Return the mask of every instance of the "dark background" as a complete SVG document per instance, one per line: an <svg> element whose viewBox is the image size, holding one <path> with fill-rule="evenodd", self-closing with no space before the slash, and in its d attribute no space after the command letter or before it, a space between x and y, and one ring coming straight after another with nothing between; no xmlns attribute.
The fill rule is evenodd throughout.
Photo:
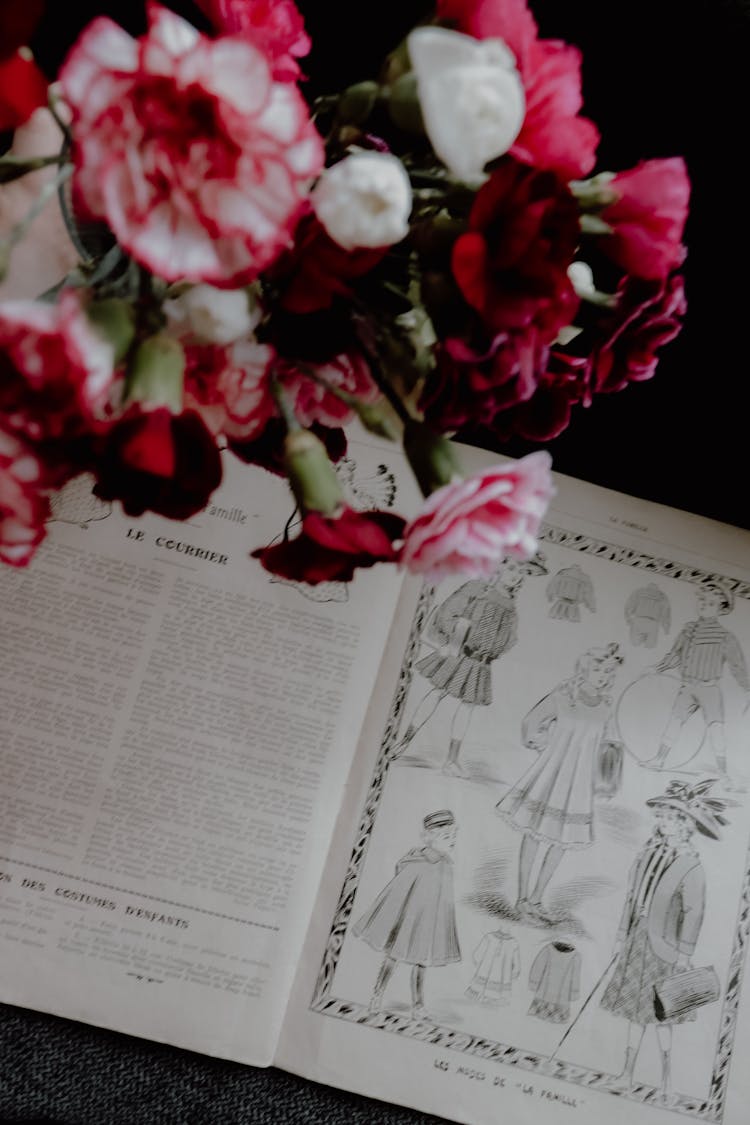
<svg viewBox="0 0 750 1125"><path fill-rule="evenodd" d="M615 4L591 0L537 0L531 3L544 37L561 37L583 49L585 112L598 123L603 135L597 169L624 169L647 157L683 155L693 183L686 269L688 312L683 334L663 352L655 380L599 399L587 410L579 409L568 431L549 445L556 470L635 495L750 528L746 483L750 395L745 340L750 318L746 280L748 239L746 167L750 6L745 0L636 0ZM74 1125L223 1125L227 1123L426 1123L435 1119L315 1086L276 1071L259 1071L0 1005L0 1122L54 1121ZM352 0L320 0L300 4L315 46L305 65L310 93L324 92L375 74L379 60L431 6L413 2L366 4ZM46 28L34 45L39 61L53 72L80 28L102 10L136 33L143 20L139 1L125 4L51 4ZM505 450L518 455L530 448L519 444ZM190 3L171 5L193 17Z"/></svg>

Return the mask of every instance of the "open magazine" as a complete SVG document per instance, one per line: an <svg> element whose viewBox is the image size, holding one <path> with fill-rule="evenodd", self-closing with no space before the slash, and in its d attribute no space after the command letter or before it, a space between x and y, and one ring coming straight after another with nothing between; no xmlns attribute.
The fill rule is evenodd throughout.
<svg viewBox="0 0 750 1125"><path fill-rule="evenodd" d="M283 484L268 475L266 496L246 492L242 466L227 463L227 480L207 511L185 524L127 518L94 498L85 480L58 496L47 539L30 569L0 571L0 611L5 638L0 694L0 999L239 1062L279 1066L319 1081L464 1122L659 1122L665 1110L686 1118L745 1125L749 1093L750 983L742 980L750 919L750 680L750 533L560 477L536 557L522 564L507 559L491 579L422 584L384 568L318 587L275 580L246 558L295 521ZM352 506L409 509L416 501L397 451L360 436L339 469ZM463 449L468 471L494 458Z"/></svg>

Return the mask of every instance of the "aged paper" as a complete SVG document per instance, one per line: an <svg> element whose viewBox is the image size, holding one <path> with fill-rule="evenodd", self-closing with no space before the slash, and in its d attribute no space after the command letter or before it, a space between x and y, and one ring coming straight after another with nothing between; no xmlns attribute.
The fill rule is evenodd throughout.
<svg viewBox="0 0 750 1125"><path fill-rule="evenodd" d="M536 561L527 567L504 565L491 583L455 581L405 592L354 768L284 1028L278 1063L310 1077L465 1122L661 1122L664 1110L684 1118L745 1125L750 1084L744 1062L750 1047L750 998L743 977L750 912L750 760L747 750L750 642L750 534L560 477Z"/></svg>
<svg viewBox="0 0 750 1125"><path fill-rule="evenodd" d="M273 581L247 554L293 525L293 505L283 482L226 457L226 481L206 511L185 524L151 517L131 521L91 496L91 482L80 478L57 498L48 538L29 570L0 570L0 611L5 639L0 680L0 994L3 1000L245 1062L269 1064L340 798L398 595L400 576L383 566L346 585L316 587ZM398 461L387 463L379 446L366 440L353 446L339 470L351 505L387 507L396 501Z"/></svg>

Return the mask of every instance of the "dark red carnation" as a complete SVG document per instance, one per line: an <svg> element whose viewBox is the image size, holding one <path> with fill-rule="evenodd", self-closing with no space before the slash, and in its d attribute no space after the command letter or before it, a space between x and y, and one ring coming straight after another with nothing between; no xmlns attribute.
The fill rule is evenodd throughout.
<svg viewBox="0 0 750 1125"><path fill-rule="evenodd" d="M369 567L379 562L395 562L399 553L393 543L403 538L405 520L394 514L377 510L358 512L345 506L338 516L328 517L316 512L305 514L299 535L295 539L286 540L252 552L259 559L266 570L283 578L315 584L327 581L351 581L357 568Z"/></svg>
<svg viewBox="0 0 750 1125"><path fill-rule="evenodd" d="M223 478L220 454L214 439L198 414L190 409L174 416L165 406L148 412L135 406L113 426L103 444L96 466L97 482L93 492L103 500L119 500L128 515L138 516L149 510L169 518L184 520L202 510Z"/></svg>
<svg viewBox="0 0 750 1125"><path fill-rule="evenodd" d="M591 360L587 357L570 356L552 349L549 353L545 368L538 376L535 390L529 399L498 415L492 431L503 440L516 435L531 441L548 441L556 437L565 430L570 422L573 407L578 404L589 405L591 400Z"/></svg>
<svg viewBox="0 0 750 1125"><path fill-rule="evenodd" d="M47 104L47 80L30 55L23 50L19 50L0 60L0 131L13 130L25 123L36 109Z"/></svg>
<svg viewBox="0 0 750 1125"><path fill-rule="evenodd" d="M380 262L388 248L346 250L333 241L313 214L309 214L300 223L295 233L294 244L278 261L270 274L281 290L281 307L291 313L306 314L329 308L335 296L350 297L352 292L349 282L366 274Z"/></svg>
<svg viewBox="0 0 750 1125"><path fill-rule="evenodd" d="M618 288L618 305L601 321L592 353L593 387L597 392L612 392L624 389L629 383L648 380L654 375L658 360L657 351L678 335L686 309L683 281L681 275L673 275L664 281L646 281L627 277Z"/></svg>
<svg viewBox="0 0 750 1125"><path fill-rule="evenodd" d="M478 191L470 214L469 231L458 238L453 246L452 265L454 277L467 303L477 311L490 334L535 330L541 343L551 342L563 326L571 323L580 304L566 272L574 256L579 236L578 207L568 188L550 173L541 172L507 157Z"/></svg>

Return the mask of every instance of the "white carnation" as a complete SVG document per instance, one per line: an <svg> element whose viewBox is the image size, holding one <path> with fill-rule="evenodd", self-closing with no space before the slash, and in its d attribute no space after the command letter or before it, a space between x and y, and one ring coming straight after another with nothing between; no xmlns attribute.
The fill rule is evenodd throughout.
<svg viewBox="0 0 750 1125"><path fill-rule="evenodd" d="M501 39L478 39L440 27L423 27L413 30L408 38L408 48L417 82L417 88L425 129L435 152L456 178L474 186L485 179L484 166L508 151L520 132L525 116L525 99L524 88L516 67L513 53Z"/></svg>
<svg viewBox="0 0 750 1125"><path fill-rule="evenodd" d="M400 241L406 236L412 204L411 184L402 163L392 155L375 152L358 152L345 158L322 173L312 193L312 200L316 215L330 237L344 249L385 247Z"/></svg>
<svg viewBox="0 0 750 1125"><path fill-rule="evenodd" d="M251 293L244 289L225 290L204 283L195 285L179 296L168 301L165 306L169 320L180 335L189 334L200 342L226 345L249 336L258 324L262 314L258 305Z"/></svg>

